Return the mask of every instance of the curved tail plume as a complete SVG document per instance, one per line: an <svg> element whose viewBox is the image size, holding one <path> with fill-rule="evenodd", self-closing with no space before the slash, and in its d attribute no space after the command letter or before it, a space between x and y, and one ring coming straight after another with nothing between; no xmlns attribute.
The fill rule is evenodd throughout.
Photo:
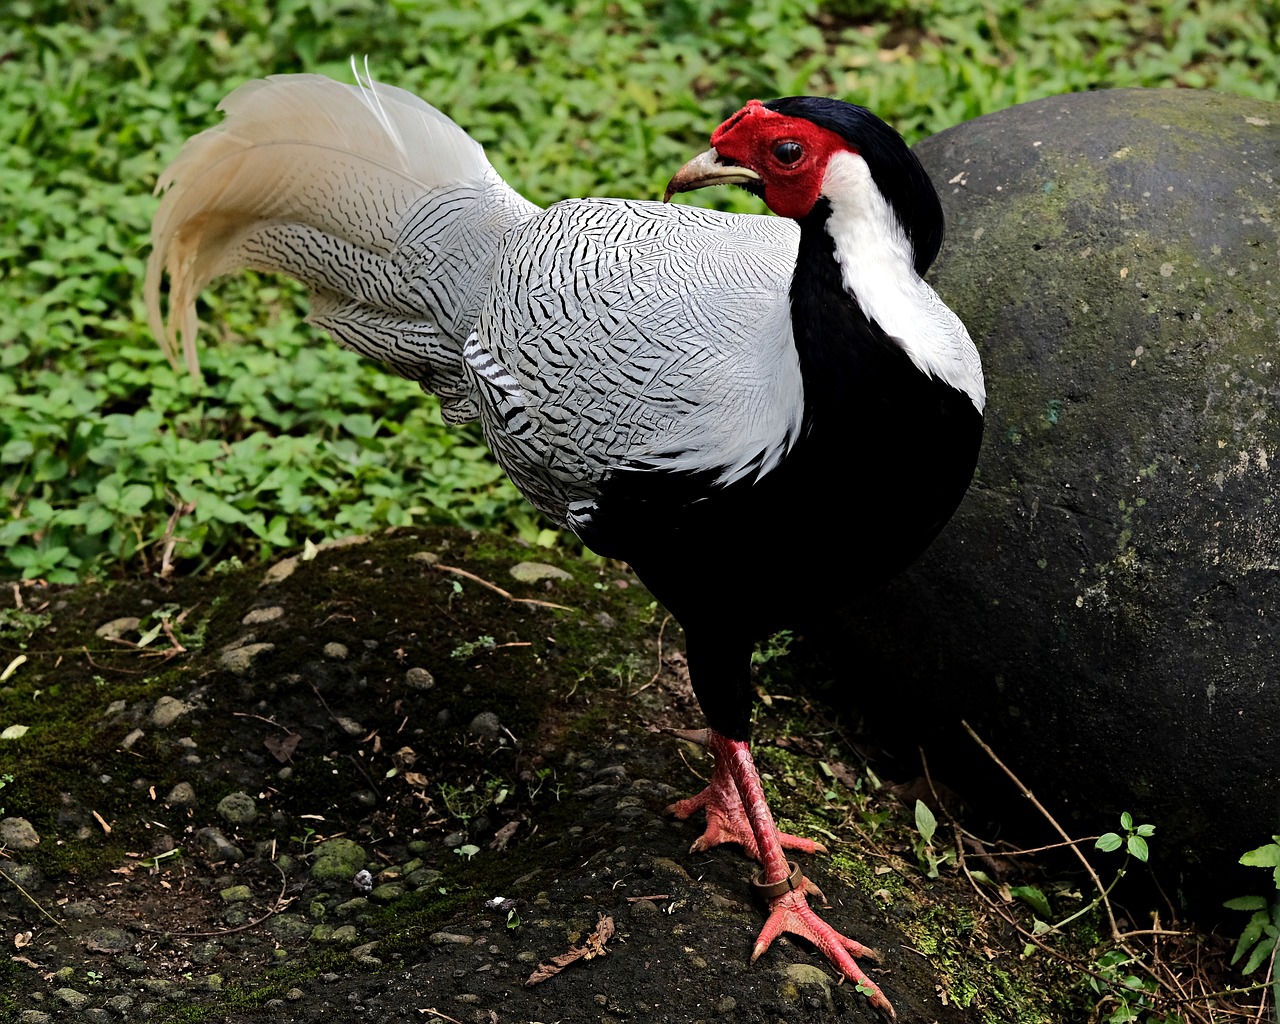
<svg viewBox="0 0 1280 1024"><path fill-rule="evenodd" d="M150 326L175 364L181 349L187 368L198 374L196 299L210 280L244 268L290 274L311 289L311 320L332 332L340 343L379 360L441 395L446 418L456 421L474 417L474 400L462 369L462 346L483 299L501 235L537 210L500 180L477 143L442 113L408 92L367 79L352 87L318 75L289 75L248 82L221 102L224 122L190 139L156 184L164 197L153 223L145 296ZM169 276L167 305L160 285Z"/></svg>

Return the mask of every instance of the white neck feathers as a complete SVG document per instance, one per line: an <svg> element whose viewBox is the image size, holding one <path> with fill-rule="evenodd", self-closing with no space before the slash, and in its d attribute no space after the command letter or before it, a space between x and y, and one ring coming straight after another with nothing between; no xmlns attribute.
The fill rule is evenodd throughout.
<svg viewBox="0 0 1280 1024"><path fill-rule="evenodd" d="M894 212L876 186L864 158L844 150L832 155L825 173L821 194L830 202L831 212L827 222L845 288L856 298L864 314L897 343L920 370L966 393L980 414L985 407L985 387L978 353L962 322L915 272L912 247Z"/></svg>

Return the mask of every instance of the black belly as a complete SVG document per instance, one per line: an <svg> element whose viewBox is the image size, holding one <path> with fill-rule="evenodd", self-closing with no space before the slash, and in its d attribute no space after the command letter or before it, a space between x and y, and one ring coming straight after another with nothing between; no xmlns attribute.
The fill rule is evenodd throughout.
<svg viewBox="0 0 1280 1024"><path fill-rule="evenodd" d="M844 407L817 407L806 433L779 467L761 480L718 489L709 477L648 471L615 474L603 488L586 542L597 552L625 560L685 628L694 687L714 729L745 738L750 706L749 653L755 641L781 628L794 628L884 582L916 559L946 523L964 495L976 463L984 422L967 395L912 368L891 386L881 378L877 394L845 392Z"/></svg>

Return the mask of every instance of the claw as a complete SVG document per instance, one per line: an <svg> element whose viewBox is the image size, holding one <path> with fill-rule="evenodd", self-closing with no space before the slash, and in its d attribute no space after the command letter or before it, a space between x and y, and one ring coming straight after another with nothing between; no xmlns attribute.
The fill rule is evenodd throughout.
<svg viewBox="0 0 1280 1024"><path fill-rule="evenodd" d="M706 814L707 828L692 844L690 852L697 853L725 843L738 843L753 860L763 863L755 836L741 798L726 766L717 760L709 785L697 795L671 803L664 811L683 821L701 809ZM782 849L808 853L828 853L827 847L820 842L778 831L777 835ZM708 730L670 730L674 735L706 745ZM814 886L812 893L821 895Z"/></svg>
<svg viewBox="0 0 1280 1024"><path fill-rule="evenodd" d="M826 853L823 844L778 832L746 740L734 740L710 730L672 731L677 736L710 747L717 758L709 785L697 795L671 804L666 811L683 820L698 810L705 810L708 826L691 847L695 853L726 842L736 842L763 867L753 884L770 905L770 912L756 942L751 959L759 958L779 935L789 933L809 940L823 953L844 978L852 980L873 1006L892 1020L897 1018L892 1006L878 986L868 978L853 958L879 959L875 951L837 932L811 909L805 896L823 898L820 890L802 874L796 863L785 860L783 849Z"/></svg>
<svg viewBox="0 0 1280 1024"><path fill-rule="evenodd" d="M809 906L804 894L797 889L770 900L771 910L755 944L751 958L753 962L765 952L776 938L785 933L801 937L809 941L822 952L842 976L852 981L871 1004L891 1019L897 1019L891 1003L880 989L863 971L853 957L878 960L879 956L875 950L841 934L820 918Z"/></svg>

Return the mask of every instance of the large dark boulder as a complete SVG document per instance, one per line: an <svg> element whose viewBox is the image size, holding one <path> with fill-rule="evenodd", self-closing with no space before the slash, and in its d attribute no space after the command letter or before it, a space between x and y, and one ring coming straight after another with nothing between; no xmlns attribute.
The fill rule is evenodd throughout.
<svg viewBox="0 0 1280 1024"><path fill-rule="evenodd" d="M849 624L878 677L925 698L902 717L929 742L959 735L958 720L966 716L1079 833L1109 829L1122 808L1158 825L1152 862L1190 895L1239 895L1241 882L1219 872L1280 829L1280 670L1275 632L1280 609L1280 175L1280 105L1204 92L1118 89L1035 101L955 127L919 144L917 152L943 195L950 235L930 280L966 323L982 351L990 395L984 446L975 483L952 523L920 562Z"/></svg>

